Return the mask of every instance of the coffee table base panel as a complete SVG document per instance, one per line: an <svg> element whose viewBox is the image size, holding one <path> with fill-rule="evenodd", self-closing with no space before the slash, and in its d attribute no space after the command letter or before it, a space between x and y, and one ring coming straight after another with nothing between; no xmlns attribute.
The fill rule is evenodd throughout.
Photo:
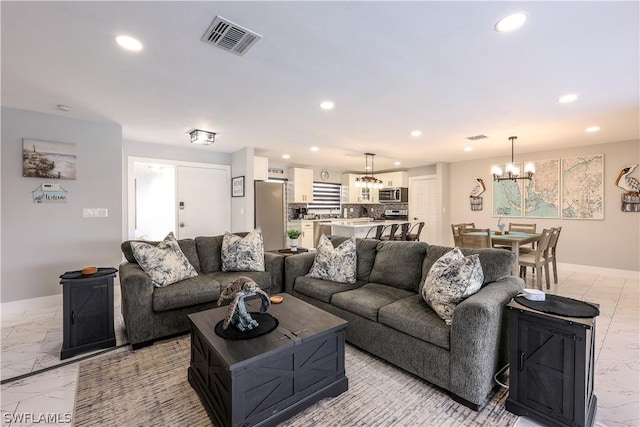
<svg viewBox="0 0 640 427"><path fill-rule="evenodd" d="M303 340L296 340L293 345L282 347L275 351L253 358L250 363L235 369L226 367L196 328L192 332L192 347L191 364L188 374L189 382L199 394L209 413L218 425L231 427L242 426L273 426L283 421L323 398L337 396L348 389L348 380L345 375L344 364L344 329L331 331Z"/></svg>

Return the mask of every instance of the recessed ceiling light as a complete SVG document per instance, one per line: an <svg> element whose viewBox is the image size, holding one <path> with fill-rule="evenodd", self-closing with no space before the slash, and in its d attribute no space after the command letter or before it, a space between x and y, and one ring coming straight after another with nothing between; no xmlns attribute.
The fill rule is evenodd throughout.
<svg viewBox="0 0 640 427"><path fill-rule="evenodd" d="M508 32L513 31L521 27L525 23L527 19L527 15L523 13L515 13L501 19L495 24L494 29L499 32Z"/></svg>
<svg viewBox="0 0 640 427"><path fill-rule="evenodd" d="M290 155L288 154L283 154L282 157L284 159L289 159L290 157Z"/></svg>
<svg viewBox="0 0 640 427"><path fill-rule="evenodd" d="M574 94L568 94L560 97L557 101L560 103L568 103L576 101L578 97L578 95Z"/></svg>
<svg viewBox="0 0 640 427"><path fill-rule="evenodd" d="M470 146L466 146L464 149L465 152L468 152L473 151L473 147Z"/></svg>
<svg viewBox="0 0 640 427"><path fill-rule="evenodd" d="M592 126L587 128L586 127L586 132L596 132L600 130L600 127L598 126Z"/></svg>
<svg viewBox="0 0 640 427"><path fill-rule="evenodd" d="M324 110L332 110L334 107L334 103L330 101L325 101L320 104L320 108Z"/></svg>
<svg viewBox="0 0 640 427"><path fill-rule="evenodd" d="M319 151L319 147L315 146L313 146L309 149L313 152L317 152Z"/></svg>
<svg viewBox="0 0 640 427"><path fill-rule="evenodd" d="M396 161L395 160L394 165L397 166L401 165L401 162L400 161Z"/></svg>
<svg viewBox="0 0 640 427"><path fill-rule="evenodd" d="M413 137L418 137L422 135L422 132L419 130L416 130L412 131L410 135Z"/></svg>
<svg viewBox="0 0 640 427"><path fill-rule="evenodd" d="M140 51L143 47L142 43L138 40L130 36L120 35L115 38L116 42L123 48L130 51Z"/></svg>

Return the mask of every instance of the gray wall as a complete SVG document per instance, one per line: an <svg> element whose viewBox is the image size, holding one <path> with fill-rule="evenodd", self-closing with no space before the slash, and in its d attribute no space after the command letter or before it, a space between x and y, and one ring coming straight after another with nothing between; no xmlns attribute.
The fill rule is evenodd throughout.
<svg viewBox="0 0 640 427"><path fill-rule="evenodd" d="M58 276L66 271L79 269L85 266L117 267L120 260L120 244L122 213L121 180L122 138L120 125L92 122L2 107L1 149L2 153L1 210L1 303L62 293ZM26 138L76 144L77 180L54 180L22 177L22 140ZM61 204L34 204L31 192L44 182L60 183L68 192L68 202ZM82 218L82 208L108 208L108 218Z"/></svg>
<svg viewBox="0 0 640 427"><path fill-rule="evenodd" d="M516 157L517 161L541 160L593 154L604 154L604 191L605 205L604 220L527 219L526 222L535 222L539 230L557 226L563 226L558 248L558 262L572 264L636 271L640 271L640 213L621 212L621 195L623 191L615 185L615 180L621 168L633 164L640 163L640 141L636 140L550 151L524 154ZM508 158L509 152L504 157L452 163L450 169L450 223L474 222L479 227L496 228L497 218L492 216L492 190L490 170L492 165L502 163ZM487 190L483 195L483 211L470 211L469 194L475 183L475 176L482 177L487 185ZM525 222L524 219L512 218L511 222ZM454 244L449 227L449 244ZM638 179L638 173L633 174Z"/></svg>

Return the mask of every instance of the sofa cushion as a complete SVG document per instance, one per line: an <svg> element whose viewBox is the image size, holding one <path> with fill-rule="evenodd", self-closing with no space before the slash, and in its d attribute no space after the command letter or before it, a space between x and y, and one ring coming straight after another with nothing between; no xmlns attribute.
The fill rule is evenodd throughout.
<svg viewBox="0 0 640 427"><path fill-rule="evenodd" d="M195 242L202 273L210 273L222 270L222 260L221 255L223 236L218 236L196 237Z"/></svg>
<svg viewBox="0 0 640 427"><path fill-rule="evenodd" d="M180 248L191 264L195 268L197 272L200 272L200 265L198 253L196 249L196 242L192 239L179 239L177 241ZM156 241L131 240L121 243L121 249L127 261L133 263L138 263L133 254L133 250L131 246L131 242L143 242L155 246L161 243L161 241Z"/></svg>
<svg viewBox="0 0 640 427"><path fill-rule="evenodd" d="M481 288L484 278L478 255L474 254L465 257L460 249L456 247L434 263L427 275L422 292L422 296L427 303L447 324L451 324L455 307L463 300L474 294Z"/></svg>
<svg viewBox="0 0 640 427"><path fill-rule="evenodd" d="M272 287L270 272L263 271L265 272L215 272L206 274L206 276L220 283L221 291L225 289L229 284L241 276L248 277L255 282L262 290L267 291Z"/></svg>
<svg viewBox="0 0 640 427"><path fill-rule="evenodd" d="M250 232L243 238L225 231L223 239L222 248L222 271L264 271L264 246L261 228L259 227Z"/></svg>
<svg viewBox="0 0 640 427"><path fill-rule="evenodd" d="M356 246L355 237L348 239L335 248L327 236L321 234L317 247L317 253L313 264L309 272L306 276L312 278L328 280L343 283L356 283Z"/></svg>
<svg viewBox="0 0 640 427"><path fill-rule="evenodd" d="M131 242L131 246L134 256L138 263L150 277L156 287L160 287L169 285L182 280L197 276L198 273L185 256L179 246L172 232L170 232L164 240L157 245L154 245L139 241Z"/></svg>
<svg viewBox="0 0 640 427"><path fill-rule="evenodd" d="M428 245L423 242L395 241L387 241L377 243L377 253L371 274L369 278L370 282L381 283L389 285L398 288L417 292L419 287L422 275L422 268Z"/></svg>
<svg viewBox="0 0 640 427"><path fill-rule="evenodd" d="M377 240L369 239L362 239L356 238L356 256L357 260L356 275L357 281L366 283L370 281L369 279L374 263L377 251L376 250L378 242ZM331 236L330 239L335 248L344 242L344 241L349 239L349 237L339 236Z"/></svg>
<svg viewBox="0 0 640 427"><path fill-rule="evenodd" d="M414 293L404 290L395 287L376 283L368 283L360 288L335 294L333 296L330 303L335 306L374 321L378 321L378 313L380 308L412 295Z"/></svg>
<svg viewBox="0 0 640 427"><path fill-rule="evenodd" d="M152 298L153 310L157 312L193 306L199 304L213 302L217 301L220 294L221 288L220 283L209 277L200 275L195 277L178 282L169 286L154 289Z"/></svg>
<svg viewBox="0 0 640 427"><path fill-rule="evenodd" d="M474 254L478 254L484 276L483 285L503 279L511 275L512 266L515 261L515 255L510 251L502 249L470 249L466 248L461 250L464 256ZM423 267L423 275L419 292L421 292L424 281L432 265L442 256L454 248L434 245L429 245Z"/></svg>
<svg viewBox="0 0 640 427"><path fill-rule="evenodd" d="M379 322L399 331L407 334L445 349L450 349L450 336L451 326L446 324L426 303L421 295L414 295L388 305L381 308L378 316Z"/></svg>
<svg viewBox="0 0 640 427"><path fill-rule="evenodd" d="M327 303L330 303L333 295L342 292L358 288L364 283L358 282L351 284L312 278L304 276L301 276L296 278L294 286L294 290L302 294Z"/></svg>

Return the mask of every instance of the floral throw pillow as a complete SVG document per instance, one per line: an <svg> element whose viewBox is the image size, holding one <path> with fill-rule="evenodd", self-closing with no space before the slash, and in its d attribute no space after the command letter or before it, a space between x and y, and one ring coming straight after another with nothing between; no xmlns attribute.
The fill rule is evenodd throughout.
<svg viewBox="0 0 640 427"><path fill-rule="evenodd" d="M437 260L428 272L422 292L422 296L426 302L447 324L451 325L455 307L462 301L475 293L481 288L484 278L478 255L476 254L465 257L457 246Z"/></svg>
<svg viewBox="0 0 640 427"><path fill-rule="evenodd" d="M223 239L221 259L222 257L222 271L265 271L264 258L264 248L262 232L260 226L254 230L250 232L243 238L225 231Z"/></svg>
<svg viewBox="0 0 640 427"><path fill-rule="evenodd" d="M356 252L356 241L355 237L345 241L335 249L327 236L322 235L317 246L317 253L313 264L307 277L333 281L343 283L356 283L356 278L357 259Z"/></svg>
<svg viewBox="0 0 640 427"><path fill-rule="evenodd" d="M148 243L136 241L130 243L135 259L142 268L150 277L156 287L163 287L175 283L179 281L197 276L197 272L188 260L180 248L174 236L173 232L170 232L163 241L156 246Z"/></svg>

